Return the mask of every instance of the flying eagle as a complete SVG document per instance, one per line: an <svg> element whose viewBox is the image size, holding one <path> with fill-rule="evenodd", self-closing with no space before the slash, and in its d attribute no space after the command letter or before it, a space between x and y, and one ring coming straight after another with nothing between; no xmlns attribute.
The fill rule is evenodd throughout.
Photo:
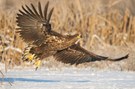
<svg viewBox="0 0 135 89"><path fill-rule="evenodd" d="M16 19L17 19L17 25L19 26L19 30L18 28L17 31L26 43L28 43L29 47L29 53L32 54L31 59L32 59L34 55L36 57L40 59L38 60L41 60L47 57L52 56L57 60L62 62L65 63L75 64L77 65L82 63L89 62L105 60L114 61L119 61L128 58L128 54L122 57L114 59L110 59L110 58L94 54L94 53L88 51L83 48L77 43L81 36L80 34L70 35L63 35L52 30L50 20L52 15L53 9L53 8L51 9L49 13L48 12L48 8L49 2L47 2L43 10L41 7L41 3L39 1L37 9L32 3L31 6L24 5L26 6L22 6L22 10L19 10L19 14L18 12Z"/></svg>

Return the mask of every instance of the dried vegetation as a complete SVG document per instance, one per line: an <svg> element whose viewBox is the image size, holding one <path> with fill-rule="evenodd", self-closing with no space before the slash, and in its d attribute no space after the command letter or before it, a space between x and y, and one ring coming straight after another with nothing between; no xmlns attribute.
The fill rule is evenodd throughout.
<svg viewBox="0 0 135 89"><path fill-rule="evenodd" d="M73 0L75 1L69 0L50 0L50 7L55 7L51 22L54 30L63 34L73 34L78 32L82 34L83 38L81 41L81 45L87 49L98 54L109 56L113 58L121 56L127 53L129 53L130 54L128 60L125 60L117 63L107 62L102 61L104 62L85 63L78 66L79 68L91 66L94 67L103 68L107 68L125 70L135 70L135 37L135 18L133 10L134 8L129 7L131 3L126 3L130 1L132 2L134 0L130 0L126 2L126 0L118 0L111 0L107 2L104 2L107 0ZM0 7L0 62L5 63L5 70L9 69L7 68L12 68L16 65L23 65L23 63L21 59L21 55L23 54L23 50L26 45L27 45L19 36L15 31L17 28L15 20L16 20L16 14L18 11L18 9L21 9L21 5L28 4L31 2L35 3L35 5L37 5L35 1L33 0L23 0L19 1L20 3L18 4L18 0L7 0L7 2L0 2L3 7ZM48 62L45 62L45 66L51 67L55 67L68 66L61 63L60 62L60 66L56 61L51 58L49 58ZM117 6L120 2L122 6L122 2L127 4L127 8L123 9L123 6L117 8ZM40 0L44 5L46 1L42 0Z"/></svg>

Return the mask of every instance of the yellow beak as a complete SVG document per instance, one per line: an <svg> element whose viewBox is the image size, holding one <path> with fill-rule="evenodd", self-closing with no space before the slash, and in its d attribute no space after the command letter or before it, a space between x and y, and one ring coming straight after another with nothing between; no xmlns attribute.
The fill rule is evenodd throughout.
<svg viewBox="0 0 135 89"><path fill-rule="evenodd" d="M77 37L79 40L81 38L81 34L80 33Z"/></svg>

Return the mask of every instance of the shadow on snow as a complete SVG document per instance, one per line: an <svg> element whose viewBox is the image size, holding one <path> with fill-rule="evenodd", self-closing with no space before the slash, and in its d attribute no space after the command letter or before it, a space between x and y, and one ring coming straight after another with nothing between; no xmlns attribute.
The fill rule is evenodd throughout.
<svg viewBox="0 0 135 89"><path fill-rule="evenodd" d="M50 83L55 82L55 83L62 82L83 82L81 83L91 82L88 80L72 80L68 81L64 80L51 80L39 79L25 78L3 78L5 79L0 78L0 81L5 82L43 82L47 83L52 82Z"/></svg>

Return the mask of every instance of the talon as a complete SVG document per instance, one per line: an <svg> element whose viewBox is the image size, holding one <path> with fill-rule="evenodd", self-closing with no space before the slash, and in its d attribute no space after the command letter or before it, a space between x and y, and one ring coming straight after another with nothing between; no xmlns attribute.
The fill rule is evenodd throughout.
<svg viewBox="0 0 135 89"><path fill-rule="evenodd" d="M41 60L39 60L35 61L36 70L35 68L36 71L41 65Z"/></svg>
<svg viewBox="0 0 135 89"><path fill-rule="evenodd" d="M27 61L32 61L34 59L35 55L36 54L30 54L30 53L26 55L26 58L29 60Z"/></svg>
<svg viewBox="0 0 135 89"><path fill-rule="evenodd" d="M35 71L37 71L38 67L37 68L36 66Z"/></svg>

